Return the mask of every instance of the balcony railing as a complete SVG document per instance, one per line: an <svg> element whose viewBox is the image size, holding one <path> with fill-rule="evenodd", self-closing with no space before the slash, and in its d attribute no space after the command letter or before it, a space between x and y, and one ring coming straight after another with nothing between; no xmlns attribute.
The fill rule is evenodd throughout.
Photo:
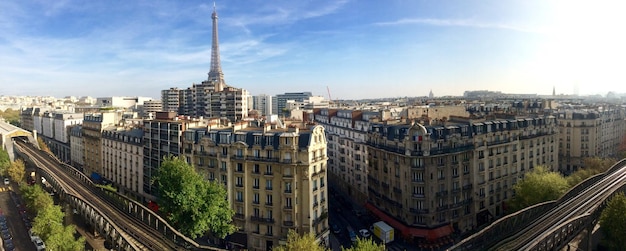
<svg viewBox="0 0 626 251"><path fill-rule="evenodd" d="M283 226L290 227L294 226L294 222L292 221L283 221Z"/></svg>
<svg viewBox="0 0 626 251"><path fill-rule="evenodd" d="M267 218L256 216L252 216L251 215L250 220L254 222L267 223L273 223L276 221L272 218Z"/></svg>

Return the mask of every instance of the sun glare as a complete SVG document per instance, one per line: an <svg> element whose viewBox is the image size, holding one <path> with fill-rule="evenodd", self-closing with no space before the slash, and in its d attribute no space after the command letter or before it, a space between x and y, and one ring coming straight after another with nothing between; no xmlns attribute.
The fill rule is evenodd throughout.
<svg viewBox="0 0 626 251"><path fill-rule="evenodd" d="M614 91L626 92L626 79L624 67L626 52L626 30L623 26L626 22L626 15L620 12L626 9L626 1L560 1L554 8L553 21L547 25L545 30L546 42L535 60L535 67L543 81L557 85L569 86L575 84L581 86L581 92L606 94L607 90L594 90L599 85L609 88Z"/></svg>

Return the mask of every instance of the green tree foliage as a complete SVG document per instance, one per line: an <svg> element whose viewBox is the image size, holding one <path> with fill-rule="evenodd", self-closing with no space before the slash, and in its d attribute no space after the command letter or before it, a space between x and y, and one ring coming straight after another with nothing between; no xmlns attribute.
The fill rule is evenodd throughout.
<svg viewBox="0 0 626 251"><path fill-rule="evenodd" d="M14 110L10 108L8 108L4 111L0 111L0 117L4 118L7 122L11 124L19 127L20 125L20 111L18 110Z"/></svg>
<svg viewBox="0 0 626 251"><path fill-rule="evenodd" d="M285 245L278 246L273 248L273 250L278 251L298 251L302 250L313 251L326 251L329 250L322 246L318 243L316 243L315 236L311 233L306 234L301 236L296 232L294 230L290 229L287 236L287 240Z"/></svg>
<svg viewBox="0 0 626 251"><path fill-rule="evenodd" d="M515 190L516 195L511 199L509 204L512 210L516 211L539 203L557 199L565 193L569 188L568 182L562 175L557 172L548 171L544 166L537 166L532 171L525 174L524 178L514 185L513 189Z"/></svg>
<svg viewBox="0 0 626 251"><path fill-rule="evenodd" d="M62 227L62 222L64 214L61 210L61 207L57 205L50 205L45 207L38 210L37 216L33 219L32 229L34 233L39 235L46 243L50 236L51 236Z"/></svg>
<svg viewBox="0 0 626 251"><path fill-rule="evenodd" d="M9 177L14 181L20 183L24 182L25 170L25 166L24 162L20 159L17 160L11 163L11 165L7 168L6 172Z"/></svg>
<svg viewBox="0 0 626 251"><path fill-rule="evenodd" d="M54 232L45 240L47 250L73 251L80 251L84 250L85 243L85 239L82 235L76 240L74 236L76 230L74 226L68 226L56 225L52 227Z"/></svg>
<svg viewBox="0 0 626 251"><path fill-rule="evenodd" d="M357 238L357 240L353 246L349 248L346 249L342 247L342 251L385 251L385 245L381 243L382 244L378 244L375 242L370 238Z"/></svg>
<svg viewBox="0 0 626 251"><path fill-rule="evenodd" d="M52 197L45 192L40 186L36 185L30 186L23 183L20 186L20 191L25 201L28 208L37 214L33 221L33 232L41 237L46 244L48 250L75 251L80 251L84 250L85 242L85 238L81 236L76 240L74 236L76 231L74 226L62 226L64 213L61 211L61 207L53 204Z"/></svg>
<svg viewBox="0 0 626 251"><path fill-rule="evenodd" d="M52 153L51 152L49 148L45 143L42 138L38 137L37 140L39 148L43 151L48 153Z"/></svg>
<svg viewBox="0 0 626 251"><path fill-rule="evenodd" d="M608 203L606 207L602 212L600 218L599 223L611 250L625 250L626 248L626 231L626 210L626 196L621 192L615 195Z"/></svg>
<svg viewBox="0 0 626 251"><path fill-rule="evenodd" d="M54 204L52 197L48 194L38 185L29 186L24 183L20 184L20 189L23 198L28 208L34 209L35 210L44 208L50 206Z"/></svg>
<svg viewBox="0 0 626 251"><path fill-rule="evenodd" d="M606 171L610 167L618 161L612 158L589 157L583 160L584 164L584 168L577 170L566 178L571 188L572 187L578 184L586 179L590 177Z"/></svg>
<svg viewBox="0 0 626 251"><path fill-rule="evenodd" d="M0 148L0 175L6 176L6 170L11 164L10 158L7 151L1 147Z"/></svg>
<svg viewBox="0 0 626 251"><path fill-rule="evenodd" d="M193 167L179 157L165 157L154 179L159 191L158 199L160 208L167 216L170 221L185 235L195 238L209 231L218 237L222 238L236 231L236 227L232 223L232 218L235 212L231 209L226 197L227 193L223 185L217 182L209 182L197 173Z"/></svg>

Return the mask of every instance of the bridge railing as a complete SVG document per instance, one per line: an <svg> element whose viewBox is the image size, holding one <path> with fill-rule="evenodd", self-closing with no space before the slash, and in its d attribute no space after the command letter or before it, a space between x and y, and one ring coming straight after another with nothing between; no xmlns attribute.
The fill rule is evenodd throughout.
<svg viewBox="0 0 626 251"><path fill-rule="evenodd" d="M168 239L177 244L186 248L193 248L196 250L207 250L220 251L225 249L222 249L198 244L197 242L181 233L172 226L164 219L159 215L144 205L122 194L106 190L96 187L92 180L79 170L72 166L60 161L57 157L47 152L45 153L53 159L54 159L70 173L77 177L82 182L91 187L93 192L100 194L102 198L105 198L119 209L140 220L149 226L158 231ZM36 150L42 151L37 148Z"/></svg>
<svg viewBox="0 0 626 251"><path fill-rule="evenodd" d="M515 234L518 230L527 226L534 221L537 217L555 206L556 201L550 201L548 202L540 203L499 219L482 230L475 234L463 240L447 250L453 251L484 250L506 239Z"/></svg>
<svg viewBox="0 0 626 251"><path fill-rule="evenodd" d="M34 163L40 171L40 175L44 177L49 184L54 188L59 195L59 197L67 200L75 208L83 207L82 212L88 211L91 212L90 219L99 232L105 235L110 236L115 239L114 241L118 246L118 250L125 250L129 251L140 250L140 248L133 242L121 234L120 227L113 223L113 221L105 214L95 207L88 201L86 201L74 195L67 192L64 187L59 184L55 177L51 175L45 170L35 163ZM25 153L21 153L22 155L26 155Z"/></svg>

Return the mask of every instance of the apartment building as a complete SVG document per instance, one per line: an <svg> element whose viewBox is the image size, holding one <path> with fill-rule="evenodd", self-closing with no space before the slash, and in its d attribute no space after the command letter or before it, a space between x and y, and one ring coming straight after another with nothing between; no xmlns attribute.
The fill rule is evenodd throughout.
<svg viewBox="0 0 626 251"><path fill-rule="evenodd" d="M584 167L584 159L588 157L617 157L619 146L626 135L626 118L624 112L624 108L618 107L611 107L607 109L583 109L561 110L556 115L558 119L560 133L559 134L559 155L560 163L559 170L563 173L568 174Z"/></svg>
<svg viewBox="0 0 626 251"><path fill-rule="evenodd" d="M70 144L71 158L70 165L84 172L83 167L85 162L84 153L85 149L84 148L84 143L82 135L82 125L74 125L69 127L70 139Z"/></svg>
<svg viewBox="0 0 626 251"><path fill-rule="evenodd" d="M253 96L252 106L254 110L258 111L260 116L268 116L273 114L272 111L272 96L264 94L260 94L262 95Z"/></svg>
<svg viewBox="0 0 626 251"><path fill-rule="evenodd" d="M102 133L102 155L103 171L102 175L104 179L111 181L113 186L117 188L118 192L138 199L143 198L143 186L144 182L143 167L143 138L144 130L136 128L126 128L110 127L104 129Z"/></svg>
<svg viewBox="0 0 626 251"><path fill-rule="evenodd" d="M543 165L552 170L556 170L558 163L558 129L555 116L546 117L475 121L469 120L444 123L425 126L417 123L394 123L387 121L371 124L371 131L368 136L368 199L367 208L408 238L426 239L433 240L449 235L454 231L463 233L474 229L504 215L506 210L505 200L513 196L512 186L528 171L539 165Z"/></svg>
<svg viewBox="0 0 626 251"><path fill-rule="evenodd" d="M286 109L288 109L287 104L287 100L291 100L299 102L304 102L304 100L308 99L313 96L311 92L296 92L292 93L289 93L279 94L273 97L272 104L272 114L276 114L280 116L285 116L286 112L287 112Z"/></svg>
<svg viewBox="0 0 626 251"><path fill-rule="evenodd" d="M177 156L181 155L183 142L182 135L184 131L190 128L203 127L207 125L206 120L198 119L185 116L178 116L176 112L157 112L154 119L147 119L143 121L143 131L144 129L143 142L144 146L143 151L143 193L148 199L153 200L156 198L157 188L152 182L152 178L156 173L164 157L170 155Z"/></svg>
<svg viewBox="0 0 626 251"><path fill-rule="evenodd" d="M368 200L367 167L368 167L367 138L370 126L370 119L381 116L379 112L351 110L343 109L329 109L314 109L315 122L324 127L326 132L327 142L329 176L328 178L331 183L363 205Z"/></svg>
<svg viewBox="0 0 626 251"><path fill-rule="evenodd" d="M307 128L295 128L279 129L266 125L259 127L248 126L245 122L231 126L190 130L185 132L184 154L200 173L209 179L221 182L226 186L231 207L235 212L234 223L240 230L237 234L247 241L239 244L250 250L266 250L285 242L289 229L295 229L299 234L314 233L318 240L328 243L328 219L326 149L326 140L323 126L311 126Z"/></svg>
<svg viewBox="0 0 626 251"><path fill-rule="evenodd" d="M69 144L69 132L68 127L74 125L81 124L83 120L83 114L64 111L47 111L39 114L34 114L32 119L33 123L33 129L37 132L39 137L44 141L52 153L62 161L67 163L71 163L71 150Z"/></svg>
<svg viewBox="0 0 626 251"><path fill-rule="evenodd" d="M102 137L102 133L105 128L118 125L122 119L122 112L109 111L111 112L105 112L89 114L85 114L81 132L83 141L84 157L84 162L83 171L86 175L90 175L94 180L100 180L103 173L104 172L102 160L103 160L102 154L103 150Z"/></svg>

